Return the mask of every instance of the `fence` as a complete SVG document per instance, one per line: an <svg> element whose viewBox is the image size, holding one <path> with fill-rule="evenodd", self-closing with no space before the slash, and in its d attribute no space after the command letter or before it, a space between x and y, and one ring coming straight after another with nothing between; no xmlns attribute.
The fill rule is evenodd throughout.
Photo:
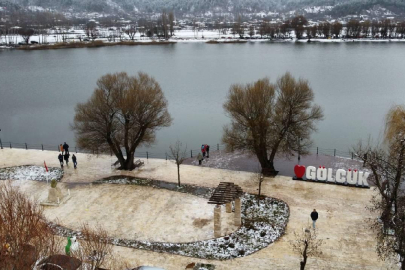
<svg viewBox="0 0 405 270"><path fill-rule="evenodd" d="M60 146L58 145L32 144L24 143L6 142L2 142L0 138L0 149L7 148L14 148L30 150L37 150L60 151ZM342 151L335 149L317 147L313 147L309 149L310 153L318 155L335 156L353 159L356 157L355 153L347 151ZM166 159L170 159L169 151L165 152L156 152L152 151L135 151L135 157L150 159L148 158ZM80 153L95 154L99 154L98 151L92 151L81 149L75 146L76 147L69 147L70 152ZM225 150L225 145L221 144L217 144L213 145L210 145L210 151L213 152L214 151ZM188 149L187 152L190 157L196 157L201 150L202 149ZM112 156L112 153L109 154ZM106 153L99 153L104 154Z"/></svg>

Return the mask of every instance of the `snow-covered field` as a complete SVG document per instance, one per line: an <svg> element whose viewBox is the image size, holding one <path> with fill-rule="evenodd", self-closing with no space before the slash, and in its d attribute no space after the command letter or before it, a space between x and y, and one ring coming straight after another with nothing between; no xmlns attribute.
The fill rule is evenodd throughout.
<svg viewBox="0 0 405 270"><path fill-rule="evenodd" d="M224 260L246 256L251 254L266 247L283 235L289 218L289 208L287 204L280 200L268 197L258 201L257 196L250 194L245 194L242 198L242 226L236 231L228 235L221 237L202 241L182 243L155 242L134 240L134 239L111 237L110 240L114 245L152 251L175 254L191 257ZM80 240L81 236L80 231L76 231L57 224L51 223L56 233L62 236L69 236L76 235Z"/></svg>

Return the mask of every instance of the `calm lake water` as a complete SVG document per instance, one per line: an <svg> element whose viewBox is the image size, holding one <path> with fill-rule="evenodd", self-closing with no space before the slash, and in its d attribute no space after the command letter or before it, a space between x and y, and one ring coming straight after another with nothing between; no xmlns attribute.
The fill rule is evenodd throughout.
<svg viewBox="0 0 405 270"><path fill-rule="evenodd" d="M346 151L360 139L367 139L369 135L377 139L382 131L384 116L391 105L405 103L405 44L353 43L334 44L268 43L222 44L185 43L165 46L108 47L92 49L77 49L38 51L0 51L0 137L3 141L55 145L67 141L71 146L75 145L74 135L69 126L73 121L75 104L88 100L94 89L98 78L107 73L124 71L131 74L143 71L153 76L160 84L169 102L169 111L174 119L173 126L159 130L152 152L163 153L178 139L192 149L198 149L202 143L215 144L220 143L223 126L229 122L222 107L231 83L248 83L267 76L273 81L287 71L298 77L308 79L315 93L315 101L324 108L325 119L318 124L319 131L313 135L314 145L325 148L335 148Z"/></svg>

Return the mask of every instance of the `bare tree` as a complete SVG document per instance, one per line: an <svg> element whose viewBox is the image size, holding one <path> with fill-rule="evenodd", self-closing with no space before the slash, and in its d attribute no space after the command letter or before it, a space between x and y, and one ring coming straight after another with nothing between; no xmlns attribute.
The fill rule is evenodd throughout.
<svg viewBox="0 0 405 270"><path fill-rule="evenodd" d="M262 175L261 171L260 164L254 173L252 177L252 182L253 180L254 185L258 184L258 204L260 204L261 191L261 187L264 180L263 173Z"/></svg>
<svg viewBox="0 0 405 270"><path fill-rule="evenodd" d="M112 255L112 247L108 239L108 234L106 230L98 224L95 228L91 228L88 224L83 224L80 229L82 241L80 241L80 247L77 251L72 251L72 256L78 258L86 264L86 269L94 270L100 268Z"/></svg>
<svg viewBox="0 0 405 270"><path fill-rule="evenodd" d="M255 33L254 25L250 25L249 28L249 36L252 37Z"/></svg>
<svg viewBox="0 0 405 270"><path fill-rule="evenodd" d="M139 72L137 76L128 76L125 72L103 75L97 82L97 87L89 100L85 103L79 103L75 109L76 114L72 128L76 133L77 144L80 148L93 151L110 153L111 150L116 156L120 164L120 169L125 170L131 170L135 168L133 160L136 148L141 145L149 145L155 141L155 131L163 127L170 126L172 120L167 109L168 105L160 86L156 80L144 73Z"/></svg>
<svg viewBox="0 0 405 270"><path fill-rule="evenodd" d="M136 26L135 25L131 25L125 30L127 31L125 31L127 35L128 35L131 40L134 40L137 30Z"/></svg>
<svg viewBox="0 0 405 270"><path fill-rule="evenodd" d="M373 196L369 210L378 214L380 218L371 220L371 228L375 231L377 240L377 253L382 260L397 254L401 265L401 269L405 269L405 194L401 187L405 182L405 106L395 106L387 113L386 120L384 146L373 146L370 142L365 147L361 143L355 148L357 156L363 159L365 165L372 173L369 178L379 195Z"/></svg>
<svg viewBox="0 0 405 270"><path fill-rule="evenodd" d="M367 20L361 23L362 30L361 30L365 37L367 38L369 35L371 23L369 20Z"/></svg>
<svg viewBox="0 0 405 270"><path fill-rule="evenodd" d="M340 35L343 27L342 24L339 22L338 21L334 22L331 26L331 34L335 36L337 39Z"/></svg>
<svg viewBox="0 0 405 270"><path fill-rule="evenodd" d="M97 26L95 22L93 21L88 22L85 26L85 32L87 37L92 38L94 39L97 35Z"/></svg>
<svg viewBox="0 0 405 270"><path fill-rule="evenodd" d="M169 150L170 148L169 158L172 159L173 159L177 166L178 178L178 186L180 186L181 185L180 180L180 165L187 159L187 155L186 150L187 152L187 145L183 150L182 145L182 144L180 141L176 141L176 142L174 146L170 145Z"/></svg>
<svg viewBox="0 0 405 270"><path fill-rule="evenodd" d="M346 25L346 36L353 38L357 38L359 37L362 30L362 29L361 25L359 21L355 19L351 19Z"/></svg>
<svg viewBox="0 0 405 270"><path fill-rule="evenodd" d="M267 78L259 80L252 84L240 85L231 85L227 100L223 105L226 112L231 119L231 126L224 127L223 141L229 149L236 149L247 150L255 154L260 162L263 174L267 176L275 175L274 159L278 151L290 158L300 148L301 154L306 154L311 143L310 138L311 133L316 130L315 123L323 118L322 109L317 105L313 104L314 94L307 81L302 79L296 80L290 73L286 74L279 78L276 84L271 84Z"/></svg>
<svg viewBox="0 0 405 270"><path fill-rule="evenodd" d="M174 14L171 10L171 12L169 12L168 17L169 22L170 36L173 36L174 32L174 23L175 17L174 19Z"/></svg>
<svg viewBox="0 0 405 270"><path fill-rule="evenodd" d="M301 233L294 232L294 240L289 241L293 249L293 251L302 256L302 260L300 262L300 270L304 270L307 263L308 257L316 257L322 255L321 248L323 241L318 239L315 231L313 230L305 229L305 231Z"/></svg>
<svg viewBox="0 0 405 270"><path fill-rule="evenodd" d="M35 32L34 29L28 28L20 28L18 31L18 33L23 39L26 44L29 44L29 40L32 35L34 35Z"/></svg>
<svg viewBox="0 0 405 270"><path fill-rule="evenodd" d="M331 26L329 22L324 22L319 25L319 27L321 30L324 37L327 38L330 36L331 28Z"/></svg>
<svg viewBox="0 0 405 270"><path fill-rule="evenodd" d="M291 26L294 30L297 38L298 39L302 38L305 28L303 27L308 24L308 22L306 18L304 16L300 15L295 17L291 20Z"/></svg>
<svg viewBox="0 0 405 270"><path fill-rule="evenodd" d="M62 249L60 243L44 218L43 211L40 205L36 202L29 199L16 187L12 186L10 182L0 183L0 269L33 269L38 262L43 258L56 253Z"/></svg>

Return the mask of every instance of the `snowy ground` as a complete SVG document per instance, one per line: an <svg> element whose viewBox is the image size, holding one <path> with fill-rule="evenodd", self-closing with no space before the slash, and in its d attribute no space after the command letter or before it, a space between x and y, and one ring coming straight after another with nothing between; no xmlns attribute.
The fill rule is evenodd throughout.
<svg viewBox="0 0 405 270"><path fill-rule="evenodd" d="M218 31L206 30L195 31L193 30L183 29L181 30L175 31L174 36L169 39L170 41L191 43L194 42L206 42L212 40L216 40L220 42L227 41L234 41L239 40L238 35L234 35L229 32L226 34L219 33ZM351 39L333 39L313 38L310 42L333 43L362 42L381 42L385 43L392 42L405 42L405 39L373 39L369 38ZM30 41L41 42L39 43L46 42L52 44L62 42L62 35L56 32L52 32L48 35L44 36L33 35L30 39ZM86 37L84 30L70 29L63 36L67 37L67 42L80 41L79 37L84 38ZM8 48L3 44L12 42L14 45L24 41L20 35L11 35L7 37L0 35L0 48ZM108 43L107 37L114 34L116 31L110 31L106 29L102 29L99 31L100 37L95 40L101 40ZM307 42L307 39L296 40L295 38L287 38L289 39L271 40L275 42ZM140 42L150 42L152 39L145 37L141 37L141 35L138 31L135 36L135 41ZM253 36L256 39L249 39L248 42L269 42L269 39L263 39L257 34ZM130 40L128 34L123 34L122 37L124 41ZM115 39L117 43L120 39ZM295 37L293 33L291 37Z"/></svg>
<svg viewBox="0 0 405 270"><path fill-rule="evenodd" d="M216 265L216 269L227 270L250 269L254 270L280 269L284 270L299 269L299 256L292 252L289 241L293 239L295 231L301 231L305 227L310 226L309 214L316 207L320 217L317 223L318 238L323 239L322 255L317 258L310 258L307 265L307 269L365 269L369 270L396 269L392 263L379 261L375 250L375 241L374 234L369 230L366 220L370 218L376 218L365 209L374 193L372 189L360 189L341 186L317 184L291 180L291 177L278 176L274 178L266 178L262 186L263 195L280 199L288 204L290 211L289 222L284 236L269 246L249 256L232 260L223 261L196 259L177 255L140 250L114 246L114 250L129 262L136 262L142 265L150 265L172 270L184 269L191 262L212 263ZM111 163L115 161L108 156L97 157L83 154L77 154L79 166L76 171L72 168L66 168L62 183L74 193L73 187L78 188L82 185L87 186L89 182L105 177L118 174L163 180L177 183L177 171L174 162L162 160L145 159L145 166L132 172L117 172L111 167ZM257 192L257 184L253 179L253 173L186 165L182 165L180 171L183 183L209 187L216 187L220 181L231 181L241 186L244 191L253 193ZM8 167L29 164L41 166L45 159L49 167L58 167L57 152L14 149L2 149L0 153L0 167ZM29 194L39 192L38 189L44 189L45 182L28 181L20 187ZM111 194L113 199L125 201L127 197L122 197L118 189L115 195ZM72 215L72 222L81 222L81 216ZM83 196L94 196L83 192ZM71 198L67 203L75 203ZM66 218L62 212L60 217ZM114 212L120 211L117 207Z"/></svg>

